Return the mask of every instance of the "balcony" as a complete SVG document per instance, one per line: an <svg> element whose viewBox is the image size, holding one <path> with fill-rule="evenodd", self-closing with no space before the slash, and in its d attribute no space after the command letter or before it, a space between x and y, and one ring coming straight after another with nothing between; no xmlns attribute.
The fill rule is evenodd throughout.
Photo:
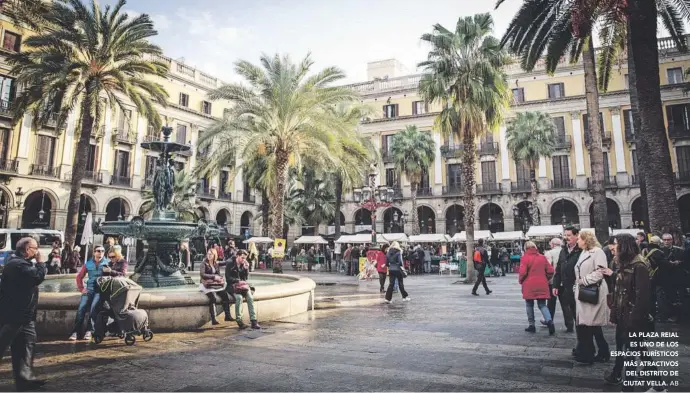
<svg viewBox="0 0 690 393"><path fill-rule="evenodd" d="M10 101L4 100L0 100L0 117L8 118L12 118L13 117L12 108L12 102Z"/></svg>
<svg viewBox="0 0 690 393"><path fill-rule="evenodd" d="M441 155L445 158L458 158L462 156L463 148L464 148L463 144L449 145L447 144L440 147Z"/></svg>
<svg viewBox="0 0 690 393"><path fill-rule="evenodd" d="M113 140L119 143L129 144L132 145L136 143L137 136L135 132L125 129L119 128L114 130L113 136Z"/></svg>
<svg viewBox="0 0 690 393"><path fill-rule="evenodd" d="M201 185L197 188L197 193L196 191L197 196L203 199L215 199L215 188L208 187L208 186L205 187Z"/></svg>
<svg viewBox="0 0 690 393"><path fill-rule="evenodd" d="M398 187L393 187L393 197L395 200L399 200L403 199L403 193L402 188Z"/></svg>
<svg viewBox="0 0 690 393"><path fill-rule="evenodd" d="M103 178L102 173L101 173L97 171L85 171L84 176L82 180L84 182L93 183L97 183L99 184L103 182ZM72 181L72 172L70 172L66 174L65 173L64 180L68 181Z"/></svg>
<svg viewBox="0 0 690 393"><path fill-rule="evenodd" d="M442 190L442 194L445 196L460 196L464 195L464 187L461 187L463 186L456 184L455 184L447 186L443 186Z"/></svg>
<svg viewBox="0 0 690 393"><path fill-rule="evenodd" d="M681 185L686 185L690 184L690 171L686 171L688 172L677 172L676 175L676 184Z"/></svg>
<svg viewBox="0 0 690 393"><path fill-rule="evenodd" d="M670 138L674 140L681 139L690 139L690 128L684 124L675 124L674 122L670 121L668 125L668 134Z"/></svg>
<svg viewBox="0 0 690 393"><path fill-rule="evenodd" d="M417 197L429 197L433 196L433 188L429 187L419 187L417 190Z"/></svg>
<svg viewBox="0 0 690 393"><path fill-rule="evenodd" d="M0 161L0 172L18 173L18 161L16 160L3 160L5 161Z"/></svg>
<svg viewBox="0 0 690 393"><path fill-rule="evenodd" d="M575 188L574 185L574 180L572 179L554 179L556 180L551 180L551 185L550 189L553 190L570 190Z"/></svg>
<svg viewBox="0 0 690 393"><path fill-rule="evenodd" d="M532 189L531 182L529 181L522 181L518 182L512 182L511 185L511 193L531 193Z"/></svg>
<svg viewBox="0 0 690 393"><path fill-rule="evenodd" d="M30 175L37 176L47 177L52 178L57 178L59 177L58 173L60 168L49 165L44 165L32 164L30 167Z"/></svg>
<svg viewBox="0 0 690 393"><path fill-rule="evenodd" d="M605 176L604 179L604 187L607 188L618 188L617 180L617 176ZM587 178L587 182L588 190L592 188L591 178Z"/></svg>
<svg viewBox="0 0 690 393"><path fill-rule="evenodd" d="M382 148L381 154L382 160L384 164L391 163L393 162L393 157L390 151L383 149Z"/></svg>
<svg viewBox="0 0 690 393"><path fill-rule="evenodd" d="M498 143L496 142L483 142L479 144L478 145L478 151L479 155L495 155L499 152Z"/></svg>
<svg viewBox="0 0 690 393"><path fill-rule="evenodd" d="M110 185L113 185L127 187L131 187L132 181L131 177L125 176L113 175L111 178Z"/></svg>
<svg viewBox="0 0 690 393"><path fill-rule="evenodd" d="M560 150L568 150L571 148L572 144L570 137L571 136L565 135L559 135L555 136L555 146L554 144L555 149Z"/></svg>
<svg viewBox="0 0 690 393"><path fill-rule="evenodd" d="M256 199L255 196L256 195L244 193L246 194L243 194L243 198L242 201L248 203L256 203Z"/></svg>
<svg viewBox="0 0 690 393"><path fill-rule="evenodd" d="M502 183L487 183L485 184L476 184L476 195L498 195L502 194Z"/></svg>
<svg viewBox="0 0 690 393"><path fill-rule="evenodd" d="M228 200L228 201L232 200L232 193L230 192L224 191L220 191L219 194L219 199L224 200Z"/></svg>
<svg viewBox="0 0 690 393"><path fill-rule="evenodd" d="M610 144L611 140L611 135L610 131L603 130L602 133L602 141L603 145ZM591 138L591 134L589 130L587 128L584 133L584 137L585 145L589 146Z"/></svg>

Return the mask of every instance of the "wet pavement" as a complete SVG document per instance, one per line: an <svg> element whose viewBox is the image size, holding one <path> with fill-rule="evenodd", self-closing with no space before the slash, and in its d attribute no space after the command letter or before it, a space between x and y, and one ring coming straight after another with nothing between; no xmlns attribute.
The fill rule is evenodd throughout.
<svg viewBox="0 0 690 393"><path fill-rule="evenodd" d="M122 340L109 339L100 344L45 339L37 345L35 371L38 377L50 379L46 390L55 391L590 391L617 390L604 387L602 378L613 364L576 365L569 354L575 343L574 334L564 333L560 309L556 313L557 333L551 337L543 327L535 334L525 333L526 315L516 275L488 279L493 295L474 297L458 277L436 276L410 277L404 281L413 301L402 303L397 293L391 305L382 304L377 282L356 283L352 277L323 273L300 273L317 281L316 303L329 305L308 313L278 321L264 323L261 331L240 331L231 323L193 332L157 334L151 342L138 341L133 347L125 346ZM690 390L690 330L671 325L662 327L667 331L680 331L680 353L678 369L680 386L669 391ZM0 391L13 391L9 358L0 364ZM613 328L605 328L609 345L614 349Z"/></svg>

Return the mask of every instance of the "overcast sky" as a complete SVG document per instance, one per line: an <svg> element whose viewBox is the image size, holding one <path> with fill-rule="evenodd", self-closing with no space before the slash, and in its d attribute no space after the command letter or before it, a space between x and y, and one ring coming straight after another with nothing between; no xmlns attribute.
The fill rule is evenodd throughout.
<svg viewBox="0 0 690 393"><path fill-rule="evenodd" d="M238 80L233 71L233 64L238 58L257 63L261 53L286 53L299 60L310 51L316 68L334 65L343 69L347 75L347 82L366 81L366 62L394 58L402 61L410 71L414 71L416 64L425 58L428 49L419 40L420 35L429 31L435 22L451 28L459 17L482 12L491 12L495 22L495 36L501 36L522 0L507 0L498 11L493 11L494 0L244 0L129 0L126 9L135 13L148 13L154 19L159 36L154 39L169 57L176 59L184 57L186 63L227 81Z"/></svg>

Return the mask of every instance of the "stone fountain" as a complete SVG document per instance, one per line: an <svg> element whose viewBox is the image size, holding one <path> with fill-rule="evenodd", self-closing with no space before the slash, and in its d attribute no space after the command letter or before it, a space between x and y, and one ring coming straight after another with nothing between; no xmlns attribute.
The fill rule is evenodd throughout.
<svg viewBox="0 0 690 393"><path fill-rule="evenodd" d="M162 127L163 141L141 142L142 148L160 153L153 181L154 209L151 221L137 215L129 221L98 221L94 223L94 233L119 235L142 240L144 244L144 251L142 256L138 258L132 279L145 288L196 285L179 260L178 246L180 242L193 236L204 236L208 228L203 220L197 223L180 221L178 212L171 209L171 203L174 197L175 173L171 155L190 150L190 146L169 141L172 127Z"/></svg>

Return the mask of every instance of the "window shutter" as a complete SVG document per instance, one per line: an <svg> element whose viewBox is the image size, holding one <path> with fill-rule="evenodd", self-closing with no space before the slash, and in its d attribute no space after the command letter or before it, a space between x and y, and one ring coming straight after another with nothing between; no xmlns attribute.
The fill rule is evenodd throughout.
<svg viewBox="0 0 690 393"><path fill-rule="evenodd" d="M383 116L384 118L388 118L388 116L386 105L383 105L382 108L383 112Z"/></svg>
<svg viewBox="0 0 690 393"><path fill-rule="evenodd" d="M417 115L418 114L417 111L417 103L418 102L414 101L412 103L412 113L413 115Z"/></svg>
<svg viewBox="0 0 690 393"><path fill-rule="evenodd" d="M399 104L395 104L394 106L395 110L393 118L394 117L400 116L399 115Z"/></svg>
<svg viewBox="0 0 690 393"><path fill-rule="evenodd" d="M633 134L632 129L631 114L631 110L625 110L623 111L624 123L624 129L626 134Z"/></svg>

